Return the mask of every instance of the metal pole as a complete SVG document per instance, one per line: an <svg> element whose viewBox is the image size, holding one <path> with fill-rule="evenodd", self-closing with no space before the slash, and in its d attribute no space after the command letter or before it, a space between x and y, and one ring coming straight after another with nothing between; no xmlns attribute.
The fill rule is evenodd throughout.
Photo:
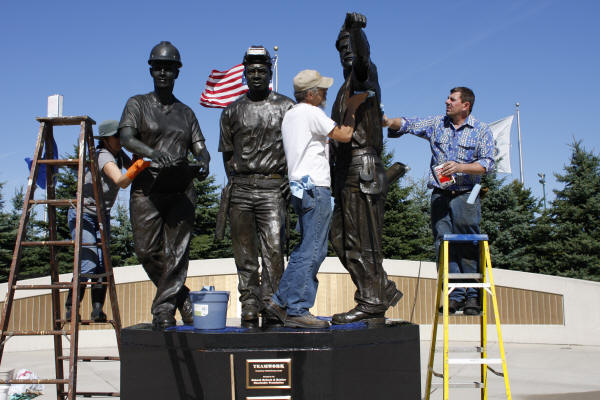
<svg viewBox="0 0 600 400"><path fill-rule="evenodd" d="M278 46L274 46L275 55L276 59L275 66L275 92L278 92L278 53Z"/></svg>
<svg viewBox="0 0 600 400"><path fill-rule="evenodd" d="M520 180L521 184L525 184L524 183L523 162L522 153L521 134L520 119L519 103L517 101L516 106L517 119L518 131L518 140L519 148L520 170Z"/></svg>
<svg viewBox="0 0 600 400"><path fill-rule="evenodd" d="M545 183L545 173L539 173L537 174L540 178L539 183L541 183L543 187L543 201L544 209L546 212L546 202Z"/></svg>

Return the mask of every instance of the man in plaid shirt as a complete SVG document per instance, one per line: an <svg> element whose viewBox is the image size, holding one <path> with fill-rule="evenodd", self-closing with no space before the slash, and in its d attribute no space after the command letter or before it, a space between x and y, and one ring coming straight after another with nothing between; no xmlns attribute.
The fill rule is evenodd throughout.
<svg viewBox="0 0 600 400"><path fill-rule="evenodd" d="M446 102L446 114L424 119L393 118L389 119L384 116L384 125L388 127L388 137L395 138L409 133L429 141L432 154L428 187L432 189L431 208L432 228L437 254L444 234L480 234L479 226L481 214L479 198L471 205L467 201L474 186L480 182L482 175L494 168L494 142L492 134L488 126L474 118L471 113L475 98L473 91L465 87L452 88ZM461 243L454 245L450 254L449 273L478 273L478 250L476 246ZM451 314L463 309L466 315L478 315L480 311L479 292L474 288L457 288L449 295L449 309Z"/></svg>

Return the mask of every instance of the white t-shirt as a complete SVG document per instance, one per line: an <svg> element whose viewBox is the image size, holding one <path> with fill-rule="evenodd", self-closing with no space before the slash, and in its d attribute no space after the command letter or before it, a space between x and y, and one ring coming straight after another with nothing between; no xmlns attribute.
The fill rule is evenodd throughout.
<svg viewBox="0 0 600 400"><path fill-rule="evenodd" d="M330 175L328 141L328 135L336 125L334 121L327 116L321 108L305 103L299 103L285 113L282 124L282 133L284 149L287 161L289 181L299 180L306 175L310 176L315 185L330 187Z"/></svg>

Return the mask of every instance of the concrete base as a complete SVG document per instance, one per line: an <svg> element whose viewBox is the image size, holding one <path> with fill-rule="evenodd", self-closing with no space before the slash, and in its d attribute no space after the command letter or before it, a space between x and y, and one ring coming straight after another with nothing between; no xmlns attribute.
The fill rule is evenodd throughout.
<svg viewBox="0 0 600 400"><path fill-rule="evenodd" d="M304 400L402 399L412 400L421 398L420 382L419 326L405 323L394 323L378 327L367 327L365 323L320 330L307 330L280 328L250 330L232 326L220 331L198 331L190 327L180 327L171 331L153 331L148 323L125 328L122 332L121 370L121 397L129 400L156 398L183 399L285 399ZM255 370L260 365L275 365L275 370L264 372ZM287 362L287 369L278 370L278 366Z"/></svg>

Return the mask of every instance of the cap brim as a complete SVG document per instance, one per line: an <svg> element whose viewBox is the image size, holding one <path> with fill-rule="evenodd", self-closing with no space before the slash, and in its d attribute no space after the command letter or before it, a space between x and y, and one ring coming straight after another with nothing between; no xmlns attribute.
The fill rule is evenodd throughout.
<svg viewBox="0 0 600 400"><path fill-rule="evenodd" d="M328 88L332 86L334 81L333 78L329 77L326 77L322 76L317 87L322 88Z"/></svg>

